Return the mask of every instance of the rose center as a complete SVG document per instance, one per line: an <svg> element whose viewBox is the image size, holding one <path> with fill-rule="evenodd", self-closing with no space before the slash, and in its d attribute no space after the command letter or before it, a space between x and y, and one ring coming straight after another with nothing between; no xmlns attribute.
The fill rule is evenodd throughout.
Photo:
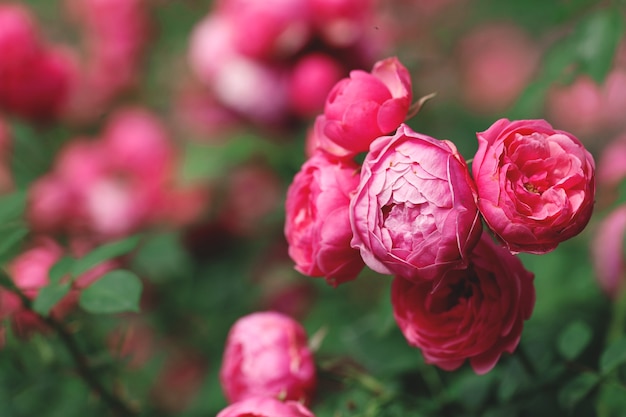
<svg viewBox="0 0 626 417"><path fill-rule="evenodd" d="M393 248L402 249L413 251L417 249L414 244L418 242L423 242L423 239L415 239L416 236L427 236L436 231L436 226L431 207L427 204L416 204L406 203L394 203L383 206L381 209L383 221L383 226L388 232L391 238Z"/></svg>

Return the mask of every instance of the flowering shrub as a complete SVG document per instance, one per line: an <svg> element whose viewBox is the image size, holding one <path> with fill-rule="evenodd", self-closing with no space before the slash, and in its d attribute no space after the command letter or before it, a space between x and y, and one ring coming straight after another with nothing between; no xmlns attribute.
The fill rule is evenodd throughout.
<svg viewBox="0 0 626 417"><path fill-rule="evenodd" d="M0 416L242 417L549 416L622 416L626 383L625 182L626 43L620 2L524 2L484 0L212 0L205 1L87 0L7 1L0 8Z"/></svg>

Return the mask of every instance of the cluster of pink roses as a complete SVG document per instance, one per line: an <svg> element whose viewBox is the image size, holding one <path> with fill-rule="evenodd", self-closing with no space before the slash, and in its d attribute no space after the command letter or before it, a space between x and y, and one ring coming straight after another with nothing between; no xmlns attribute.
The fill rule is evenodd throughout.
<svg viewBox="0 0 626 417"><path fill-rule="evenodd" d="M268 311L254 313L241 318L231 327L226 344L220 375L222 387L230 405L219 413L217 417L243 417L249 415L264 417L282 416L287 417L315 417L306 407L313 395L316 387L316 369L312 353L308 346L307 336L302 326L295 320L280 313Z"/></svg>
<svg viewBox="0 0 626 417"><path fill-rule="evenodd" d="M421 349L426 361L449 371L458 368L467 358L477 374L491 370L503 352L512 353L518 344L524 320L530 318L535 298L532 275L514 254L518 252L545 253L582 231L591 216L595 195L594 160L578 139L566 132L553 129L545 120L498 121L485 131L477 134L478 144L471 171L453 143L418 133L403 123L411 109L411 81L407 70L396 58L390 58L377 63L371 73L356 71L336 85L327 98L324 114L317 119L311 139L314 151L294 179L287 193L285 233L296 269L306 275L324 277L333 286L356 278L365 264L378 273L394 275L392 301L395 319L409 343ZM360 167L353 156L367 151ZM501 245L496 245L490 231Z"/></svg>

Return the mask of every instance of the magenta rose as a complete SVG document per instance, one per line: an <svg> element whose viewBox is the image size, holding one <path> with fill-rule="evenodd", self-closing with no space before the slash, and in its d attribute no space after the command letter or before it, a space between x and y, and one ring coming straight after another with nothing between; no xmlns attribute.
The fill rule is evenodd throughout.
<svg viewBox="0 0 626 417"><path fill-rule="evenodd" d="M593 208L595 189L594 173L595 165L593 158L577 138L566 132L554 129L545 120L526 120L512 121L501 119L484 132L477 134L479 146L472 167L479 197L478 202L479 208L488 225L508 247L512 252L546 253L556 248L559 243L572 237L582 231L589 221Z"/></svg>
<svg viewBox="0 0 626 417"><path fill-rule="evenodd" d="M353 234L352 247L359 249L367 266L380 273L397 275L411 280L427 280L440 279L448 270L463 268L467 265L466 257L480 237L482 227L477 207L474 186L466 164L452 142L437 139L415 132L405 125L401 125L395 135L381 137L375 140L363 163L360 182L350 207L350 212Z"/></svg>
<svg viewBox="0 0 626 417"><path fill-rule="evenodd" d="M354 191L359 182L358 167L355 163L334 161L321 153L317 153L304 164L288 189L286 203L285 235L289 245L289 254L296 264L296 269L307 276L322 276L333 286L354 279L365 265L358 252L350 246L352 235L349 216L350 193Z"/></svg>
<svg viewBox="0 0 626 417"><path fill-rule="evenodd" d="M274 398L262 397L254 397L232 404L223 410L215 417L246 417L250 416L259 417L315 417L313 413L300 403L296 401L288 401L282 402Z"/></svg>
<svg viewBox="0 0 626 417"><path fill-rule="evenodd" d="M412 96L410 74L397 58L393 57L377 62L370 73L359 70L351 71L350 76L339 81L330 92L326 101L323 120L323 131L329 140L337 146L330 145L330 151L339 156L347 156L367 151L371 142L376 138L382 135L392 133L405 119L411 104ZM341 153L337 153L336 146L344 149Z"/></svg>
<svg viewBox="0 0 626 417"><path fill-rule="evenodd" d="M495 244L485 232L471 255L471 263L467 269L453 271L434 287L428 282L417 283L396 277L392 285L392 302L395 320L409 343L421 349L425 361L448 371L458 369L467 358L476 374L484 374L493 368L503 352L513 353L519 343L524 321L530 317L534 306L535 294L533 283L533 274L525 270L520 260L504 248Z"/></svg>
<svg viewBox="0 0 626 417"><path fill-rule="evenodd" d="M277 312L257 312L241 318L231 327L227 340L220 372L220 380L227 399L231 403L258 396L278 398L306 403L310 400L316 387L316 372L313 356L307 345L307 336L302 326L292 318Z"/></svg>

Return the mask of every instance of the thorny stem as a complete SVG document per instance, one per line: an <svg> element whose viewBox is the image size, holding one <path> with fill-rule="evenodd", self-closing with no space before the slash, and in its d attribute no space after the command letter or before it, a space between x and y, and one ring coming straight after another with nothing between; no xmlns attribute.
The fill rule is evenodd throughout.
<svg viewBox="0 0 626 417"><path fill-rule="evenodd" d="M81 350L76 340L63 324L50 316L44 316L33 310L31 300L22 293L22 291L14 286L3 286L19 296L24 307L34 313L53 330L58 334L63 344L72 357L79 375L83 380L93 391L99 395L103 402L109 405L116 416L123 417L137 417L139 414L123 401L108 390L96 376L88 364L88 360Z"/></svg>

